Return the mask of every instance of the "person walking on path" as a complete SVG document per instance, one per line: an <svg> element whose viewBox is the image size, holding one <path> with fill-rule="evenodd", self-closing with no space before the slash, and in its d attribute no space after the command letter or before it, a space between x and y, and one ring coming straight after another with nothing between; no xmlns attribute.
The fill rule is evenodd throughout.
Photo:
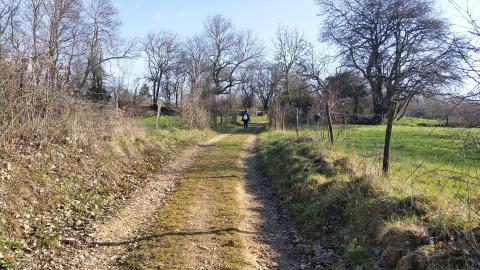
<svg viewBox="0 0 480 270"><path fill-rule="evenodd" d="M242 119L244 126L244 131L247 131L248 129L248 125L250 121L250 115L249 115L247 110L245 110L243 114Z"/></svg>

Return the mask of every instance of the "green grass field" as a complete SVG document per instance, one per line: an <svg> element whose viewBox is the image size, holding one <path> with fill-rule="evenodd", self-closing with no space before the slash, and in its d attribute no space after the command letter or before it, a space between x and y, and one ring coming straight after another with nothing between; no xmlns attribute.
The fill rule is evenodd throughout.
<svg viewBox="0 0 480 270"><path fill-rule="evenodd" d="M393 130L392 141L392 154L393 162L400 162L411 161L416 163L423 162L434 165L440 165L448 167L455 170L462 169L466 166L475 168L480 160L479 151L475 144L480 135L480 129L449 128L439 127L422 127L407 125L395 125ZM385 126L354 126L350 127L340 127L338 143L347 151L374 158L380 158L383 150L385 131ZM465 165L465 159L468 161Z"/></svg>
<svg viewBox="0 0 480 270"><path fill-rule="evenodd" d="M439 120L428 119L409 117L403 117L402 119L395 121L395 125L405 126L418 127L440 127L446 125L445 121Z"/></svg>
<svg viewBox="0 0 480 270"><path fill-rule="evenodd" d="M391 178L404 181L414 185L421 184L430 191L445 192L452 195L464 194L465 184L454 181L461 176L470 180L477 180L472 185L474 189L478 189L480 172L480 129L454 128L440 127L441 121L410 118L395 122L393 130L391 145ZM334 131L336 139L336 150L346 154L352 154L371 163L375 167L380 168L382 159L385 132L386 128L383 124L379 126L336 126ZM326 130L318 131L313 128L304 128L302 134L310 136L326 138Z"/></svg>
<svg viewBox="0 0 480 270"><path fill-rule="evenodd" d="M175 116L161 116L159 120L159 128L162 129L180 129L181 127L181 121L179 117ZM155 129L156 127L156 117L152 116L154 117L150 117L142 118L139 120L141 124L151 129Z"/></svg>
<svg viewBox="0 0 480 270"><path fill-rule="evenodd" d="M449 239L437 238L433 244L414 244L409 237L421 228L429 234L438 234L461 239L480 226L480 129L450 128L441 127L441 123L436 121L410 118L394 123L391 152L391 173L386 177L381 172L385 126L335 126L336 144L333 148L327 141L326 131L311 127L302 128L300 141L296 139L294 131L270 131L260 135L260 156L269 178L288 205L292 206L293 216L303 229L319 238L327 237L324 243L329 243L341 251L343 259L339 264L340 268L355 265L360 261L365 262L364 267L373 267L373 261L382 260L387 268L399 262L388 258L400 258L398 254L385 254L375 255L376 243L382 242L382 251L423 250L429 254L447 252L438 245ZM432 265L460 267L447 261L440 255Z"/></svg>
<svg viewBox="0 0 480 270"><path fill-rule="evenodd" d="M401 122L394 125L391 146L391 177L397 181L403 181L407 183L418 192L423 192L437 194L447 194L454 197L464 196L467 191L465 181L472 181L471 189L479 191L479 181L480 149L479 145L480 129L451 128L439 127L427 127L417 126L411 122ZM369 161L376 167L380 167L383 154L383 148L385 132L385 126L353 126L349 127L341 127L337 129L338 136L337 149L346 154L352 154Z"/></svg>
<svg viewBox="0 0 480 270"><path fill-rule="evenodd" d="M211 129L199 130L195 129L189 130L182 129L181 119L176 116L161 116L159 122L159 130L156 129L156 117L150 117L142 118L138 120L141 126L146 127L149 133L149 136L153 139L160 145L167 149L171 149L174 151L203 141L215 135L217 133Z"/></svg>

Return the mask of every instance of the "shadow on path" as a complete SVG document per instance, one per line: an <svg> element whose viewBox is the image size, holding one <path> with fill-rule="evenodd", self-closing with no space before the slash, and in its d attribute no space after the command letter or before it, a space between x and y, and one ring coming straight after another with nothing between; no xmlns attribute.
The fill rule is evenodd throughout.
<svg viewBox="0 0 480 270"><path fill-rule="evenodd" d="M208 231L190 231L168 232L160 234L144 236L144 237L137 238L130 240L115 242L94 242L92 245L96 247L104 247L117 246L128 245L133 243L137 243L141 241L148 240L152 240L172 236L185 236L208 235L216 234L229 233L256 234L253 232L241 230L237 228L225 228L223 229L219 229Z"/></svg>
<svg viewBox="0 0 480 270"><path fill-rule="evenodd" d="M239 176L237 175L228 175L224 176L198 176L186 177L178 178L182 180L189 179L220 179L235 178L239 178Z"/></svg>

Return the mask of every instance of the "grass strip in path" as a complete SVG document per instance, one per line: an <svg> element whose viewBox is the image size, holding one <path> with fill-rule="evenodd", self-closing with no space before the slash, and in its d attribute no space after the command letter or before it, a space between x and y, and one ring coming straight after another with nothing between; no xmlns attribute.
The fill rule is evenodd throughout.
<svg viewBox="0 0 480 270"><path fill-rule="evenodd" d="M139 242L126 260L126 268L131 269L275 269L293 269L300 264L293 251L288 228L279 215L270 188L258 167L255 153L256 135L241 133L229 135L222 141L208 147L184 174L178 184L175 193L170 196L163 209L155 218L155 224ZM263 130L264 125L257 125L251 128L254 134Z"/></svg>
<svg viewBox="0 0 480 270"><path fill-rule="evenodd" d="M236 188L244 175L244 171L238 164L239 155L248 134L232 135L220 142L210 146L185 173L183 178L179 182L176 191L167 201L163 210L157 215L155 224L148 235L140 242L140 246L131 254L127 260L128 269L224 269L241 269L247 266L242 252L242 243L241 234L248 234L253 232L239 230L239 208L236 198Z"/></svg>

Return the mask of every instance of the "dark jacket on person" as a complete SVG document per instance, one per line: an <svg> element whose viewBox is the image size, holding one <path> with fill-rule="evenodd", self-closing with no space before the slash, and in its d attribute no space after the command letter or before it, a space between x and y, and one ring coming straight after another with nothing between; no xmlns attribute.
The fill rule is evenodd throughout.
<svg viewBox="0 0 480 270"><path fill-rule="evenodd" d="M245 122L245 121L250 122L250 115L246 112L244 112L242 116L242 121ZM245 114L247 117L247 119L245 119Z"/></svg>

